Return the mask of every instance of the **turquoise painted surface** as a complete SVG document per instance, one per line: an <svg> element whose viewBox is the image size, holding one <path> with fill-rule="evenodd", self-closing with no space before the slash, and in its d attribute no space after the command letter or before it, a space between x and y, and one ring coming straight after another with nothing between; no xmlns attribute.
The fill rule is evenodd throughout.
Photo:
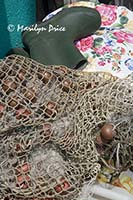
<svg viewBox="0 0 133 200"><path fill-rule="evenodd" d="M34 23L35 23L36 9L36 5L35 0L0 0L0 44L0 58L3 58L8 51L12 48L17 47L22 47L23 45L21 39L21 30L18 28L21 26L28 26Z"/></svg>

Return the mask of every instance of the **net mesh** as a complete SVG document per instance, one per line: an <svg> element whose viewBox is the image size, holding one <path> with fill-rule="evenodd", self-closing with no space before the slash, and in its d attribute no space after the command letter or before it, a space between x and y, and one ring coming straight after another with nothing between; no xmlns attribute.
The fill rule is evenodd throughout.
<svg viewBox="0 0 133 200"><path fill-rule="evenodd" d="M96 138L101 128L105 123L109 122L113 124L116 132L114 140L105 145L103 157L107 155L107 151L111 151L118 143L120 148L113 152L119 159L116 160L119 167L132 164L133 160L133 156L131 152L133 147L132 127L133 113L133 105L132 101L133 91L133 82L132 77L124 80L118 80L104 73L93 73L85 74L79 71L69 69L64 66L44 66L30 59L13 55L6 58L0 62L0 157L0 198L6 200L11 199L24 200L58 200L76 200L84 183L90 183L95 180L100 168L99 161L100 157L95 144Z"/></svg>

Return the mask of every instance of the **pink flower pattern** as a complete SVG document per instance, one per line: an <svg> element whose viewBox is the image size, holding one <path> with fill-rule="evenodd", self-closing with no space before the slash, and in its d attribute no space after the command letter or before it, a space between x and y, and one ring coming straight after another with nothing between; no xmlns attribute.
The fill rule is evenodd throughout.
<svg viewBox="0 0 133 200"><path fill-rule="evenodd" d="M113 33L116 38L117 38L117 42L120 43L122 43L126 41L127 42L133 44L133 34L131 33L127 33L123 31L117 31Z"/></svg>
<svg viewBox="0 0 133 200"><path fill-rule="evenodd" d="M92 36L87 37L78 41L76 46L85 56L93 60L91 64L93 67L93 63L95 63L96 67L95 68L99 70L99 67L106 71L106 70L111 72L112 74L121 78L125 77L131 73L131 68L132 67L128 68L125 63L125 60L131 59L133 55L132 46L133 48L133 33L128 31L124 27L126 22L121 20L125 20L129 23L131 19L130 19L128 15L129 13L127 9L123 16L123 8L119 9L119 8L120 7L101 4L96 6L96 9L100 12L102 20L102 25L101 25L103 29L101 29ZM127 72L127 68L129 69L128 74ZM125 16L122 18L120 17ZM121 10L121 15L120 13ZM131 64L132 66L132 61Z"/></svg>
<svg viewBox="0 0 133 200"><path fill-rule="evenodd" d="M102 25L103 26L108 26L115 22L117 18L116 10L116 6L110 5L106 5L102 4L97 6L96 5L96 10L99 11L100 15L101 13Z"/></svg>
<svg viewBox="0 0 133 200"><path fill-rule="evenodd" d="M88 50L88 49L93 47L93 42L94 40L92 36L87 36L89 37L84 38L77 42L76 46L79 50L83 51L83 52Z"/></svg>
<svg viewBox="0 0 133 200"><path fill-rule="evenodd" d="M98 64L100 66L104 66L106 63L103 61L99 61Z"/></svg>
<svg viewBox="0 0 133 200"><path fill-rule="evenodd" d="M100 55L103 55L107 52L111 52L112 50L112 48L108 45L104 46L102 46L98 48L95 48L95 52Z"/></svg>

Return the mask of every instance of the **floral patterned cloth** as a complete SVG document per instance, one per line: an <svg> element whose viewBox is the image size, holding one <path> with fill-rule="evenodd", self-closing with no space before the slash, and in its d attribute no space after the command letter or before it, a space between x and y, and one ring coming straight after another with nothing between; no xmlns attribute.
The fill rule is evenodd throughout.
<svg viewBox="0 0 133 200"><path fill-rule="evenodd" d="M111 74L120 78L124 78L133 72L133 12L126 8L126 7L110 5L100 4L95 5L94 3L90 2L78 2L68 5L68 7L75 6L84 6L93 7L97 9L101 15L102 20L102 24L100 29L93 35L87 37L75 42L76 46L80 51L88 60L88 64L84 71L101 71L110 72ZM59 11L57 11L47 17L46 19L54 15Z"/></svg>
<svg viewBox="0 0 133 200"><path fill-rule="evenodd" d="M100 12L102 19L102 24L100 30L99 30L93 35L80 40L76 44L77 47L81 52L88 60L89 63L88 66L83 70L88 71L104 71L111 72L111 74L120 78L124 78L126 77L133 72L133 12L124 7L119 6L119 7L111 5L107 5L101 4L96 6L96 9Z"/></svg>

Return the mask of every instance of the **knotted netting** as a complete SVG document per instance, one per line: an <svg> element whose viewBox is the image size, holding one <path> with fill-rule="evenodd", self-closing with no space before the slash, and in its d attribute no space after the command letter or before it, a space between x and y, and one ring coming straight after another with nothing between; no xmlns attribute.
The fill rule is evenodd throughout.
<svg viewBox="0 0 133 200"><path fill-rule="evenodd" d="M28 58L13 55L6 58L0 62L0 195L1 199L32 200L73 200L77 198L83 184L92 182L96 177L100 170L100 163L99 165L100 156L95 145L95 141L102 126L106 123L112 123L115 130L114 140L105 145L105 153L102 157L106 156L107 148L111 153L113 148L119 144L119 147L113 155L117 157L116 161L119 168L124 165L132 166L133 156L131 152L133 148L132 124L133 118L133 105L132 101L133 91L133 81L132 77L124 80L119 80L102 73L93 73L85 74L79 71L69 69L64 66L44 66Z"/></svg>

